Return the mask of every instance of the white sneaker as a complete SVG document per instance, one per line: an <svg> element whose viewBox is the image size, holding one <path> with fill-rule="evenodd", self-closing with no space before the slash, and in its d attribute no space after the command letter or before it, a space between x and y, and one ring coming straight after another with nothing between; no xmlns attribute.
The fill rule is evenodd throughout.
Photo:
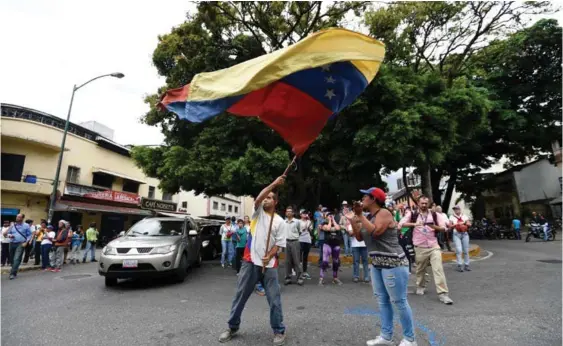
<svg viewBox="0 0 563 346"><path fill-rule="evenodd" d="M447 305L451 305L453 304L453 300L450 298L449 297L447 293L444 293L439 295L439 300L443 303Z"/></svg>
<svg viewBox="0 0 563 346"><path fill-rule="evenodd" d="M425 288L421 287L417 287L416 291L416 295L424 295L425 291Z"/></svg>
<svg viewBox="0 0 563 346"><path fill-rule="evenodd" d="M405 339L403 339L399 345L400 346L417 346L417 345L416 341L409 341Z"/></svg>
<svg viewBox="0 0 563 346"><path fill-rule="evenodd" d="M394 345L392 346L396 345L392 341L384 339L382 336L377 336L377 338L375 339L369 340L366 342L367 346L386 345L390 345L388 346Z"/></svg>

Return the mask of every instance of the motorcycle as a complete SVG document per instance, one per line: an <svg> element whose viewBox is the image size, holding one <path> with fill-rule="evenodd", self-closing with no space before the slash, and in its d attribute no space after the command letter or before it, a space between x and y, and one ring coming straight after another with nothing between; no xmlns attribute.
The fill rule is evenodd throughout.
<svg viewBox="0 0 563 346"><path fill-rule="evenodd" d="M532 236L537 239L545 240L544 239L544 226L537 223L532 223L528 225L527 225L529 230L525 240L527 242L529 242ZM555 240L556 233L556 229L551 229L550 225L548 224L547 228L548 234L548 235L547 241L551 241Z"/></svg>

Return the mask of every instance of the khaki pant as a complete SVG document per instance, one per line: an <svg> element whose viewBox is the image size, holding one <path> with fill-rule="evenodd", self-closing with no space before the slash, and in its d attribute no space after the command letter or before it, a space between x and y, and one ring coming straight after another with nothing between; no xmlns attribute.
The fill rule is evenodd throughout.
<svg viewBox="0 0 563 346"><path fill-rule="evenodd" d="M426 285L425 275L427 266L430 264L432 268L434 280L436 285L437 294L448 293L448 289L443 268L441 250L439 247L433 248L423 248L415 246L416 264L416 281L417 287L424 288Z"/></svg>

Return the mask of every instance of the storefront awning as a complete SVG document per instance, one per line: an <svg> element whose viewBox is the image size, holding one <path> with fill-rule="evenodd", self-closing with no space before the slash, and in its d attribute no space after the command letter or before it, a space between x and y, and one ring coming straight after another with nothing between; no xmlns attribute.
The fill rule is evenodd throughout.
<svg viewBox="0 0 563 346"><path fill-rule="evenodd" d="M180 218L184 218L188 216L189 216L189 214L183 213L175 213L163 212L157 211L158 214L164 216Z"/></svg>
<svg viewBox="0 0 563 346"><path fill-rule="evenodd" d="M146 184L146 182L137 178L132 177L124 174L115 172L101 168L93 168L93 172L96 173L102 173L106 174L111 175L125 179L137 182L142 184Z"/></svg>
<svg viewBox="0 0 563 346"><path fill-rule="evenodd" d="M562 197L560 197L562 196L558 197L550 201L549 204L554 205L558 204L562 204Z"/></svg>
<svg viewBox="0 0 563 346"><path fill-rule="evenodd" d="M93 211L109 213L138 215L149 216L153 215L152 211L147 210L132 208L103 205L82 202L72 201L64 201L56 203L54 210L57 211L66 211L71 212L80 210L85 211Z"/></svg>

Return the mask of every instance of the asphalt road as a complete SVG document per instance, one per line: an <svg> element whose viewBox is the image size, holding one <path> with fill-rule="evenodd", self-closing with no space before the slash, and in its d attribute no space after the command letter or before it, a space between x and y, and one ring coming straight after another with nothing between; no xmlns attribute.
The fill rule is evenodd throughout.
<svg viewBox="0 0 563 346"><path fill-rule="evenodd" d="M236 279L233 272L210 263L192 271L183 285L170 282L125 282L112 289L105 288L103 278L97 274L95 265L89 263L65 269L60 273L26 272L11 282L2 274L2 345L16 346L21 345L216 345L219 334L225 329ZM561 263L545 263L538 260L561 260L561 241L546 243L502 240L477 242L483 249L493 252L491 257L484 251L482 258L472 264L473 272L457 273L451 263L446 264L446 274L454 306L439 304L432 283L425 296L408 295L414 312L418 345L561 345L562 277ZM351 283L351 268L344 268L341 275L345 285L321 287L316 286L317 268L313 267L313 278L303 288L295 285L281 288L288 345L365 345L365 340L375 337L380 329L378 310L369 285ZM252 295L243 314L243 322L239 336L231 341L230 345L271 345L267 302L264 297ZM398 326L395 341L400 342L400 330Z"/></svg>

